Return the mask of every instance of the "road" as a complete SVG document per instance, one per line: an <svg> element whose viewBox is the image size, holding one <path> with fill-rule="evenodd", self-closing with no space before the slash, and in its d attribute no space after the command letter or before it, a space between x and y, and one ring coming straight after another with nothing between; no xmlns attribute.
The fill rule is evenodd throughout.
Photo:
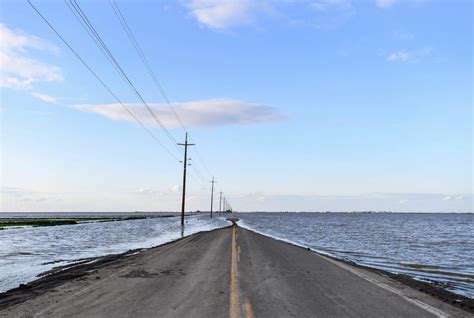
<svg viewBox="0 0 474 318"><path fill-rule="evenodd" d="M8 299L0 303L0 317L233 317L444 317L447 311L454 316L463 316L464 312L448 305L438 304L434 299L428 299L429 306L415 290L408 298L396 288L388 286L385 278L378 280L375 274L370 277L356 269L295 246L266 237L238 227L229 228L193 235L173 243L147 250L93 270L86 275L70 279L59 284L41 287L19 304L8 304Z"/></svg>

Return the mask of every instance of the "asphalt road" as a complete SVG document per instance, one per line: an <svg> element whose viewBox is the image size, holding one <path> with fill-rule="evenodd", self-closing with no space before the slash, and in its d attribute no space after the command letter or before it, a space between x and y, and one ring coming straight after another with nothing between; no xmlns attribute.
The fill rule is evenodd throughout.
<svg viewBox="0 0 474 318"><path fill-rule="evenodd" d="M324 259L316 254L294 246L245 230L238 230L238 239L240 250L239 274L241 291L241 297L251 305L255 317L409 317L435 317L435 315L376 285Z"/></svg>
<svg viewBox="0 0 474 318"><path fill-rule="evenodd" d="M301 248L288 244L236 227L232 227L191 236L170 244L151 249L116 261L80 277L65 281L58 285L44 286L22 302L15 304L0 307L0 317L211 317L437 317L442 317L446 313L411 296L407 297L379 284L377 280L364 278L354 269L348 270L342 265ZM462 311L453 309L452 314L462 317Z"/></svg>

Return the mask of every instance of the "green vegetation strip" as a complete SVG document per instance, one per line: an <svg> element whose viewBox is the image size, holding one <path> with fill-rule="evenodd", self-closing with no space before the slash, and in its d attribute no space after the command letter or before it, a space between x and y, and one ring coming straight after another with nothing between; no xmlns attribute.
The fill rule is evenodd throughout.
<svg viewBox="0 0 474 318"><path fill-rule="evenodd" d="M126 217L122 218L0 218L0 230L5 228L18 227L31 227L48 226L67 225L71 225L83 223L94 222L104 222L117 221L137 219L142 219L145 217Z"/></svg>

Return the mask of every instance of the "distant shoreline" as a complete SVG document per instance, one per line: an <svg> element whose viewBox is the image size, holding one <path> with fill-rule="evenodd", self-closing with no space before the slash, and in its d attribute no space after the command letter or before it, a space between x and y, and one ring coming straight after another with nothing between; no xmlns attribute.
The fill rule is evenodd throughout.
<svg viewBox="0 0 474 318"><path fill-rule="evenodd" d="M333 213L346 214L474 214L474 211L467 212L467 211L458 212L454 211L449 212L443 211L434 211L429 212L423 211L233 211L234 214L243 213L243 214L250 213L284 213L319 214ZM172 211L122 211L118 212L114 211L109 212L97 211L76 212L66 211L57 211L51 212L47 211L41 212L35 211L37 212L22 211L18 212L6 211L0 211L0 214L19 214L17 215L26 214L106 214L111 215L115 214L120 215L138 215L142 214L146 215L153 214L179 214L182 212ZM190 211L185 213L185 215L196 215L209 214L211 211ZM218 213L218 211L214 211L214 213Z"/></svg>

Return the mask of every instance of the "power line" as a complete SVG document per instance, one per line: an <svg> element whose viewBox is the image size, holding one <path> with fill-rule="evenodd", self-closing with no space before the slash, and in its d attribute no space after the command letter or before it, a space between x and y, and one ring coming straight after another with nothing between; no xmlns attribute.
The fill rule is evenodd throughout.
<svg viewBox="0 0 474 318"><path fill-rule="evenodd" d="M111 64L115 66L115 68L128 85L132 91L144 105L155 121L158 125L163 131L173 144L180 151L176 145L177 141L172 135L166 128L156 115L140 93L136 87L130 79L106 44L89 19L78 3L74 0L69 0L69 8L73 7L73 12L79 19L83 21L82 25L86 27L89 31L89 35L96 39L95 43L101 48L102 53L104 53L108 59Z"/></svg>
<svg viewBox="0 0 474 318"><path fill-rule="evenodd" d="M120 22L125 32L135 49L142 62L146 68L156 87L164 99L166 103L173 113L178 122L183 129L186 133L188 132L178 114L169 99L155 72L153 70L149 62L134 35L126 19L118 5L114 0L109 0L109 3L113 10L116 16ZM198 159L206 172L208 173L209 177L213 175L209 170L206 165L197 147L195 147ZM188 137L192 140L191 136Z"/></svg>
<svg viewBox="0 0 474 318"><path fill-rule="evenodd" d="M100 83L113 97L129 114L164 150L176 160L179 161L179 159L165 147L157 137L143 124L113 92L97 74L77 52L64 38L57 30L36 7L32 4L30 0L27 0L28 3L42 19L49 27L60 39L72 52L79 60Z"/></svg>
<svg viewBox="0 0 474 318"><path fill-rule="evenodd" d="M206 179L202 174L200 170L197 166L197 165L192 164L191 166L196 174L201 180L205 184L207 184L207 180ZM197 162L195 161L193 160L193 162Z"/></svg>
<svg viewBox="0 0 474 318"><path fill-rule="evenodd" d="M109 3L120 22L125 32L135 48L142 62L147 69L155 85L174 114L178 122L185 132L187 132L187 130L183 124L177 113L172 105L165 92L155 73L151 67L138 42L134 36L128 24L119 7L115 1L109 0Z"/></svg>
<svg viewBox="0 0 474 318"><path fill-rule="evenodd" d="M176 142L176 140L161 122L154 113L123 69L84 12L75 0L69 0L69 3L65 0L66 4L73 14L101 51L106 57L118 73L121 78L128 84L130 88L141 101L170 140ZM180 161L144 124L118 97L99 76L46 18L29 0L26 0L29 4L50 28L73 53L88 70L127 112L173 159ZM119 16L123 17L123 22L122 26L126 29L130 39L134 45L141 58L151 75L155 84L164 97L167 103L172 110L183 129L188 133L165 93L150 65L130 30L117 5L115 4L117 11L113 10L122 22ZM191 165L192 169L204 185L208 183L200 171L197 165ZM212 175L205 164L200 152L196 149L197 157L206 172ZM178 150L180 151L175 142L173 143Z"/></svg>
<svg viewBox="0 0 474 318"><path fill-rule="evenodd" d="M73 13L85 30L94 41L99 48L108 59L119 74L129 85L132 85L131 89L134 89L140 99L142 97L135 88L115 58L101 38L94 27L88 18L86 17L84 12L76 2L75 4L70 0L69 2L66 0L65 1L72 13ZM197 166L197 160L195 164L191 164L192 169L196 175L198 180L203 184L206 184L206 179L202 175ZM160 124L160 121L155 117L156 121ZM142 100L147 107L147 105L142 98ZM149 110L154 116L154 114L149 108Z"/></svg>
<svg viewBox="0 0 474 318"><path fill-rule="evenodd" d="M199 147L194 148L196 149L196 153L199 161L200 161L200 163L204 169L208 174L208 176L212 176L213 175L207 167L201 154L198 148ZM191 140L193 139L191 138L190 138Z"/></svg>

